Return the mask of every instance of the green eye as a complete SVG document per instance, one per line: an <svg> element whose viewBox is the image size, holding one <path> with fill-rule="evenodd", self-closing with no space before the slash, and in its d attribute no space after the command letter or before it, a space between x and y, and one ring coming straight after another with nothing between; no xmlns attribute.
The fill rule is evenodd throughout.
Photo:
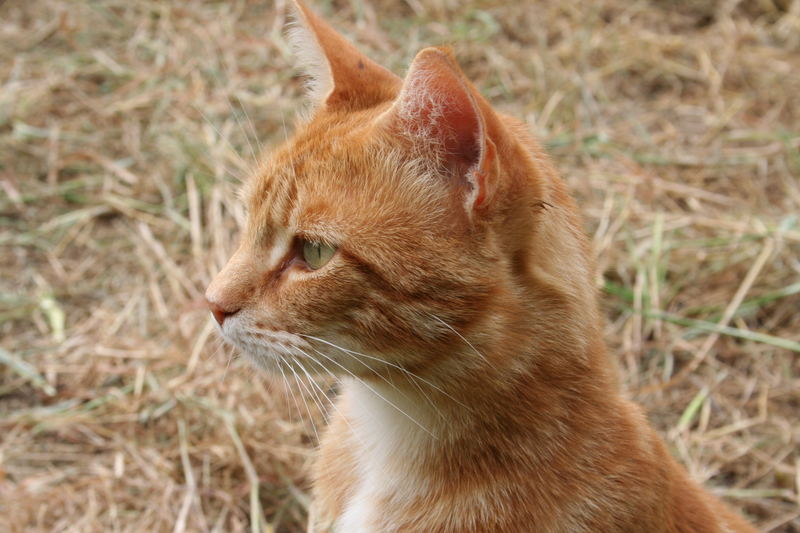
<svg viewBox="0 0 800 533"><path fill-rule="evenodd" d="M332 257L336 251L336 248L319 242L304 241L302 247L302 258L312 270L317 270L326 264Z"/></svg>

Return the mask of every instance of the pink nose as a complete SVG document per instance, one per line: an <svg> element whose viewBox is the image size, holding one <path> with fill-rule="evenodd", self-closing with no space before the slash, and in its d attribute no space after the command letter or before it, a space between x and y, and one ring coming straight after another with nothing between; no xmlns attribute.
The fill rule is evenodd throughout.
<svg viewBox="0 0 800 533"><path fill-rule="evenodd" d="M220 326L222 326L226 318L234 314L239 311L239 309L231 310L227 310L215 303L211 301L207 300L207 304L213 316Z"/></svg>

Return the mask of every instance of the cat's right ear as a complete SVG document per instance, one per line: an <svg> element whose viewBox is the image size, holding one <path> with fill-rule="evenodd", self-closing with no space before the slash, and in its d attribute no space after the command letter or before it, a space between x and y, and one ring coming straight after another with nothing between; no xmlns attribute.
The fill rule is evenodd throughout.
<svg viewBox="0 0 800 533"><path fill-rule="evenodd" d="M387 69L370 60L319 16L306 6L302 0L293 0L297 17L289 32L289 37L298 58L309 77L309 95L315 108L334 110L338 109L351 110L363 109L394 99L401 84L401 79Z"/></svg>

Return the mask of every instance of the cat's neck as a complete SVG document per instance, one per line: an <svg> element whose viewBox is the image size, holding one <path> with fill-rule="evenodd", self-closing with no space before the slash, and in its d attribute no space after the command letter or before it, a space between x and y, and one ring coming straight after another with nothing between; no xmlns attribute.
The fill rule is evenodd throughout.
<svg viewBox="0 0 800 533"><path fill-rule="evenodd" d="M431 450L470 438L486 445L494 439L507 439L510 434L524 435L525 440L552 439L555 431L566 437L576 423L585 428L587 418L603 419L604 414L615 409L620 397L613 369L608 367L603 344L589 345L582 352L565 355L551 353L517 357L510 363L492 352L481 353L478 367L483 366L483 371L471 371L469 375L435 376L414 376L410 375L345 381L341 400L351 424L350 430L366 449L381 449L388 453L402 453L404 449ZM470 347L463 358L476 358L476 349Z"/></svg>

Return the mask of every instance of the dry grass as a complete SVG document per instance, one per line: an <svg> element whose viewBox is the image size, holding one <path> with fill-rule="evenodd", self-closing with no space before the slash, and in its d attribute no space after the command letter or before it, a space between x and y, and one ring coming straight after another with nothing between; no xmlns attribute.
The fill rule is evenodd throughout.
<svg viewBox="0 0 800 533"><path fill-rule="evenodd" d="M234 245L242 214L234 193L259 147L282 139L300 104L301 84L282 34L287 1L264 2L11 0L0 6L0 484L0 531L304 531L307 481L304 475L315 437L304 408L297 407L281 385L249 369L220 346L198 298ZM607 336L632 390L692 474L746 513L766 532L800 532L800 76L800 0L630 0L501 2L319 0L318 7L364 49L400 73L420 46L454 42L466 71L500 108L527 120L543 138L582 205L597 251L608 316Z"/></svg>

